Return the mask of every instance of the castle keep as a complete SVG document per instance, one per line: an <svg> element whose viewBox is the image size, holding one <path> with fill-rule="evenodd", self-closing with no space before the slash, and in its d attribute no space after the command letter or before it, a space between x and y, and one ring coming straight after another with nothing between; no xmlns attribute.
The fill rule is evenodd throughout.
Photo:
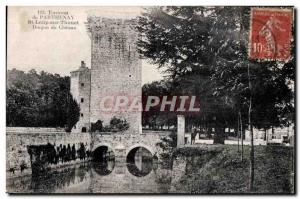
<svg viewBox="0 0 300 199"><path fill-rule="evenodd" d="M114 97L119 96L123 96L128 98L141 97L141 60L138 53L136 44L139 36L138 32L134 28L136 21L132 19L117 19L97 17L89 17L87 25L91 42L91 69L88 69L83 62L78 70L71 72L71 92L74 97L80 106L80 119L73 131L85 132L90 129L92 123L94 123L98 120L102 120L106 126L112 117L126 119L130 126L129 133L140 133L141 129L141 112L135 111L113 110L109 112L103 110L100 103L103 99L109 96Z"/></svg>

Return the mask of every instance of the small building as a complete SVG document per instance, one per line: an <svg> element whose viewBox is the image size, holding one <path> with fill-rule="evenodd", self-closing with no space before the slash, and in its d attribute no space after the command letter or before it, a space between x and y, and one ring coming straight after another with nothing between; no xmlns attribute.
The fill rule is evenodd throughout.
<svg viewBox="0 0 300 199"><path fill-rule="evenodd" d="M280 127L272 128L265 130L253 128L254 137L254 141L257 142L262 141L266 144L293 145L294 143L294 125L291 125L287 127ZM250 141L251 140L250 133L247 129L245 132L245 139L246 141Z"/></svg>

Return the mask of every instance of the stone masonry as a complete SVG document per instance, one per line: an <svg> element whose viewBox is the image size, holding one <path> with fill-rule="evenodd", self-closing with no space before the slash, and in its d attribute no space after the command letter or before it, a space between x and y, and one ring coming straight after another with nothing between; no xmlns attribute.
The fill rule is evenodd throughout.
<svg viewBox="0 0 300 199"><path fill-rule="evenodd" d="M30 156L28 152L28 146L33 145L45 145L49 143L56 146L63 145L71 145L75 144L77 150L79 147L79 143L84 143L86 149L89 150L90 148L91 139L90 134L72 133L67 133L63 130L51 128L31 128L7 127L6 132L6 161L7 177L14 177L29 174L31 173L31 167ZM21 165L26 165L25 169L21 171ZM61 164L56 166L62 166Z"/></svg>
<svg viewBox="0 0 300 199"><path fill-rule="evenodd" d="M90 69L86 67L86 64L82 61L79 69L71 72L70 85L70 89L73 96L75 100L76 100L80 107L80 117L78 122L73 129L73 132L87 132L90 127L90 100L91 78L91 73Z"/></svg>
<svg viewBox="0 0 300 199"><path fill-rule="evenodd" d="M132 134L128 132L111 134L106 132L100 133L66 133L63 129L45 128L33 128L11 127L7 127L6 136L7 143L6 144L6 172L8 178L29 174L31 173L31 165L30 156L28 152L28 146L33 145L47 145L48 143L57 146L61 145L75 144L77 150L80 148L80 142L84 144L86 150L93 152L100 146L107 146L114 152L117 163L125 164L126 158L130 151L138 147L142 147L148 150L153 155L157 155L158 158L161 153L161 148L157 146L157 143L161 141L161 138L166 136L171 132L152 133ZM79 163L80 159L76 161L57 165L52 165L54 168L71 164ZM26 169L21 171L21 165L26 164Z"/></svg>
<svg viewBox="0 0 300 199"><path fill-rule="evenodd" d="M112 117L124 119L129 123L129 133L141 133L141 111L112 110L108 112L101 109L100 102L104 97L111 96L114 98L117 96L124 96L130 99L138 97L141 98L141 60L136 45L139 35L134 28L136 21L128 19L116 19L97 17L89 17L87 24L91 40L91 71L82 67L76 71L71 72L71 91L78 103L79 101L82 115L79 122L76 126L82 133L82 127L85 130L90 128L90 123L94 123L98 120L103 121L106 126ZM85 83L88 87L82 88L81 83ZM82 104L79 100L82 98L86 99ZM90 84L87 82L90 78ZM90 85L90 90L87 89Z"/></svg>

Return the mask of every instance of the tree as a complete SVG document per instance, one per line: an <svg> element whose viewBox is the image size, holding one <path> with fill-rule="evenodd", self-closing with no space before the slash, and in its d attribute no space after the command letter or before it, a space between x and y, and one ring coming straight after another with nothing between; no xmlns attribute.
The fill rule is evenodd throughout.
<svg viewBox="0 0 300 199"><path fill-rule="evenodd" d="M7 102L6 106L7 110L7 126L38 127L58 127L65 128L69 131L72 126L78 121L79 115L79 108L70 93L70 77L62 77L56 74L47 73L43 71L39 74L34 70L31 70L27 73L14 69L12 70L8 70L7 75Z"/></svg>
<svg viewBox="0 0 300 199"><path fill-rule="evenodd" d="M92 123L91 126L91 132L96 132L97 131L102 132L103 130L103 122L101 120L97 120L97 122L96 123Z"/></svg>
<svg viewBox="0 0 300 199"><path fill-rule="evenodd" d="M176 122L176 114L173 112L168 112L160 111L160 106L158 105L154 107L151 107L149 111L143 111L142 114L142 122L143 126L147 125L152 129L156 129L160 126L161 127L165 125L169 127L171 126L169 125L174 125ZM172 86L171 82L163 80L161 81L154 81L154 82L143 85L142 89L143 101L143 107L147 106L146 105L148 95L149 96L155 96L159 97L166 96L170 96L175 93L174 92L171 86Z"/></svg>
<svg viewBox="0 0 300 199"><path fill-rule="evenodd" d="M109 126L110 130L113 132L125 131L129 129L129 124L125 119L121 119L114 116L115 117L111 118Z"/></svg>
<svg viewBox="0 0 300 199"><path fill-rule="evenodd" d="M216 72L213 74L213 78L216 83L216 89L217 93L228 98L233 102L236 109L244 113L248 111L246 124L248 125L251 138L250 165L250 178L249 187L252 191L254 180L254 156L253 133L253 127L267 129L274 126L285 125L279 120L283 119L282 115L283 111L281 107L289 106L293 98L293 93L287 83L294 72L293 69L289 71L289 75L285 74L282 79L282 69L293 64L293 59L286 63L277 61L271 61L259 62L255 60L249 60L247 55L248 39L249 32L245 31L250 29L249 22L249 13L250 9L246 7L240 7L234 8L224 7L216 10L218 15L223 16L216 18L213 28L217 32L222 34L215 35L216 41L221 40L217 37L226 38L226 45L221 45L217 43L213 48L217 49L216 60L213 64ZM220 28L220 23L226 24L226 26ZM235 15L232 14L234 10Z"/></svg>
<svg viewBox="0 0 300 199"><path fill-rule="evenodd" d="M224 113L229 109L225 103L220 99L213 95L213 82L210 77L213 71L212 63L214 58L210 48L211 37L210 32L213 18L209 17L204 17L204 13L212 11L212 8L202 7L163 7L149 10L139 19L139 25L137 28L142 35L142 39L138 42L140 52L144 57L149 59L155 64L164 69L168 79L172 85L172 92L179 94L184 94L195 95L200 98L201 108L200 119L193 120L200 122L207 128L217 127L217 133L215 137L215 142L224 143L225 134L224 136L225 125L233 125L232 119L229 114Z"/></svg>
<svg viewBox="0 0 300 199"><path fill-rule="evenodd" d="M71 132L71 131L74 126L79 121L80 113L80 108L75 99L73 99L71 94L68 93L68 102L67 107L68 105L67 112L67 116L66 114L67 119L66 132Z"/></svg>
<svg viewBox="0 0 300 199"><path fill-rule="evenodd" d="M200 94L209 100L201 107L206 106L207 110L211 110L213 122L217 128L230 125L240 112L244 125L249 127L252 139L250 159L250 189L253 189L254 175L254 160L253 127L262 128L268 128L272 126L286 125L287 115L294 112L293 101L293 91L290 85L293 85L295 70L294 52L292 52L292 59L287 62L270 61L262 62L255 60L249 60L247 52L248 46L248 38L250 26L250 7L162 7L149 10L140 18L138 30L142 33L142 38L139 42L140 51L143 56L151 60L165 70L171 80L176 86L186 79L193 79L185 88L193 88L193 84L208 90ZM236 117L221 117L225 115L231 115L232 111L236 113ZM224 133L216 133L221 137ZM197 92L197 88L192 92Z"/></svg>

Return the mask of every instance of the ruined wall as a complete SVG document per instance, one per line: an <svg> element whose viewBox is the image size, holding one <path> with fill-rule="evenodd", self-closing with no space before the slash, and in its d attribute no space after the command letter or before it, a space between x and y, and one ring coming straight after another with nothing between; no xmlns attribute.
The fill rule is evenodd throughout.
<svg viewBox="0 0 300 199"><path fill-rule="evenodd" d="M11 128L7 127L6 134L6 169L8 178L12 177L16 177L21 175L30 174L31 170L30 156L28 152L27 147L31 145L45 145L49 143L56 146L63 145L71 145L75 144L76 150L80 148L80 143L84 143L86 149L90 149L90 145L91 139L90 134L72 133L67 133L60 131L56 129L46 128ZM65 162L64 164L52 165L53 167L57 167L69 164L74 164L75 161L71 162ZM21 169L21 165L26 165L25 168ZM81 160L75 160L78 162Z"/></svg>
<svg viewBox="0 0 300 199"><path fill-rule="evenodd" d="M137 50L136 43L138 39L139 35L134 28L135 22L134 20L122 19L115 19L96 17L90 17L88 20L88 25L92 42L91 71L91 122L95 122L100 119L107 125L113 116L124 118L130 123L130 129L129 133L141 133L141 112L123 111L104 112L100 107L100 101L106 96L120 96L141 97L141 60Z"/></svg>

